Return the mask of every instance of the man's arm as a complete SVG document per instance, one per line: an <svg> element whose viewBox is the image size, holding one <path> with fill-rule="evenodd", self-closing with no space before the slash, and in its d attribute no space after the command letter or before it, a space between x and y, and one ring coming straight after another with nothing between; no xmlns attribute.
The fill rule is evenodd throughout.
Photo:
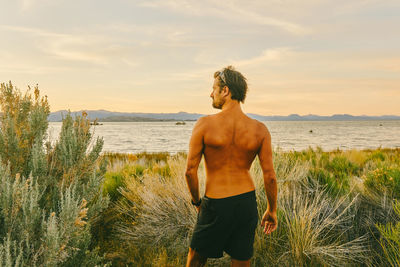
<svg viewBox="0 0 400 267"><path fill-rule="evenodd" d="M187 184L193 200L194 202L198 202L200 200L199 191L199 186L198 177L197 173L199 164L203 153L204 143L203 141L204 137L204 122L205 118L203 117L198 119L193 129L192 134L190 141L185 174Z"/></svg>
<svg viewBox="0 0 400 267"><path fill-rule="evenodd" d="M277 218L276 214L277 206L277 182L275 172L273 166L272 154L271 137L269 132L267 128L263 125L264 136L261 147L259 151L258 155L263 173L265 191L267 196L268 204L267 210L264 214L261 224L264 228L264 233L269 234L277 228Z"/></svg>

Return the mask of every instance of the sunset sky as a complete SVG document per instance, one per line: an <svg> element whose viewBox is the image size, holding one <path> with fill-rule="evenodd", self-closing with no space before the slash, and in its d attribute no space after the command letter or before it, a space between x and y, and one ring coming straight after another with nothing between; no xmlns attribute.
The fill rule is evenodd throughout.
<svg viewBox="0 0 400 267"><path fill-rule="evenodd" d="M52 111L61 110L102 109L127 112L184 112L210 114L217 111L212 109L210 96L214 72L228 65L233 65L248 78L249 92L243 108L245 112L266 115L312 114L327 115L346 113L356 115L400 115L400 1L360 0L306 0L208 1L194 0L116 0L112 1L94 0L67 1L57 0L0 0L0 82L11 82L23 91L30 85L38 84L42 92L48 96Z"/></svg>

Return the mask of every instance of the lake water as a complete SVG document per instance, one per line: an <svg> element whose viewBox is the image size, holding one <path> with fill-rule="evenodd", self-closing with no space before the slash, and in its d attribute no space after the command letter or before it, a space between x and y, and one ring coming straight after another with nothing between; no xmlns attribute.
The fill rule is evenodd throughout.
<svg viewBox="0 0 400 267"><path fill-rule="evenodd" d="M273 147L279 147L283 150L295 150L299 151L311 147L321 146L323 150L343 149L386 148L400 148L400 121L264 121L271 134ZM174 153L180 151L187 151L190 137L195 122L186 122L186 125L177 125L173 122L105 122L103 125L93 126L94 136L101 136L105 139L103 151L128 153L147 152L169 152ZM50 122L49 129L49 136L52 141L57 140L61 127L61 122Z"/></svg>

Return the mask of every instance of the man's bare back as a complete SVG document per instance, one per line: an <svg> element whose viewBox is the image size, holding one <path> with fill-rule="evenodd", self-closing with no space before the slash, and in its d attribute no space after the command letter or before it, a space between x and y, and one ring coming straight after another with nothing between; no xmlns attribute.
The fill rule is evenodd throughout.
<svg viewBox="0 0 400 267"><path fill-rule="evenodd" d="M228 112L222 112L204 118L202 123L204 128L204 155L206 170L206 188L205 195L212 198L222 198L256 190L249 172L251 165L261 146L264 135L265 127L259 122L248 117L239 110Z"/></svg>

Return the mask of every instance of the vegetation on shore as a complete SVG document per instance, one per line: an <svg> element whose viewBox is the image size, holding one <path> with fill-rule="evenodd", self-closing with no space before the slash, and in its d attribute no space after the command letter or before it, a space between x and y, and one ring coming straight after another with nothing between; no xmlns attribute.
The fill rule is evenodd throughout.
<svg viewBox="0 0 400 267"><path fill-rule="evenodd" d="M23 94L10 83L1 85L0 103L3 114L0 127L0 266L183 266L185 261L190 238L196 219L196 209L190 204L190 196L184 177L186 154L150 153L128 154L102 153L103 139L93 140L89 121L86 114L72 118L69 114L64 118L60 135L56 142L50 144L46 135L48 124L49 107L46 97L41 97L38 87ZM274 165L278 181L278 229L267 237L259 226L256 233L252 266L400 266L400 149L353 150L345 151L338 150L326 152L319 148L301 151L274 151ZM263 186L262 171L257 158L250 169L256 188L259 216L266 210L267 202ZM229 262L229 257L225 255L221 260L209 260L208 266L226 266ZM205 173L203 161L199 169L200 189L204 192Z"/></svg>
<svg viewBox="0 0 400 267"><path fill-rule="evenodd" d="M279 188L278 209L279 227L271 236L264 236L261 228L257 229L254 250L253 266L398 266L400 258L400 205L397 201L400 197L400 149L353 150L345 151L338 150L326 152L319 148L309 150L285 152L278 149L274 151L274 165L277 175ZM184 173L186 157L184 153L173 155L163 153L131 155L129 161L126 154L116 154L110 153L105 155L111 162L105 179L104 192L112 198L113 222L109 225L112 236L105 247L105 251L112 251L110 259L121 266L128 263L142 266L179 266L184 263L191 234L196 218L196 211L190 204L190 197L184 178ZM260 217L267 206L266 197L263 187L262 172L257 159L250 170L255 183ZM225 266L230 260L226 255L222 260L209 260L209 266ZM201 190L204 190L204 165L202 161L199 171Z"/></svg>

